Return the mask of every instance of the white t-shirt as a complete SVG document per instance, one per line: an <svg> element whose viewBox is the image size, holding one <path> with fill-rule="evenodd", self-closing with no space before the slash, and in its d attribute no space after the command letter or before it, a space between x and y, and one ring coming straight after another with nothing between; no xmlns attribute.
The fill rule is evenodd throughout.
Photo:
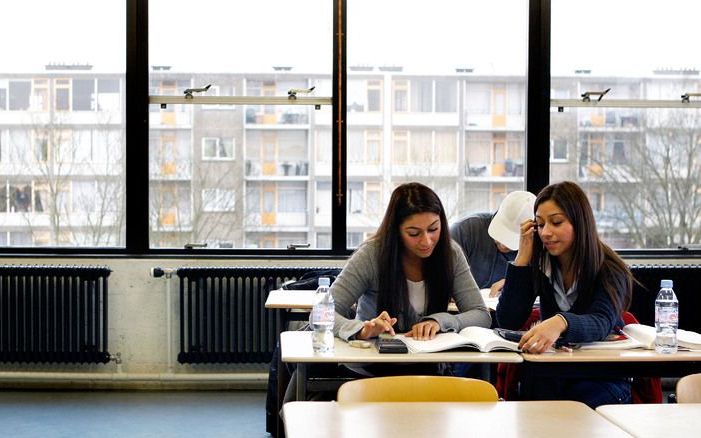
<svg viewBox="0 0 701 438"><path fill-rule="evenodd" d="M407 284L409 301L412 306L417 314L417 315L422 316L426 314L426 290L424 281L414 282L407 279Z"/></svg>

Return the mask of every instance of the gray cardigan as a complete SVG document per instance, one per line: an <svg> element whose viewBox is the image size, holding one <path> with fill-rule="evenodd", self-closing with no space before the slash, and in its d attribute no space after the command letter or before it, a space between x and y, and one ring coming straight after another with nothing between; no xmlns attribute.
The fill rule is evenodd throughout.
<svg viewBox="0 0 701 438"><path fill-rule="evenodd" d="M346 341L362 329L363 321L377 317L377 293L379 286L380 268L377 263L379 247L378 242L370 240L361 245L354 253L330 288L335 301L336 317L334 327L334 335ZM443 312L427 315L421 318L409 309L409 315L413 316L414 321L406 321L408 326L425 319L435 319L439 324L442 332L458 331L468 326L490 327L491 318L472 276L463 252L459 245L451 240L451 248L453 253L454 275L454 289L451 294L454 299L460 313L454 314ZM356 319L346 318L355 302L357 304Z"/></svg>

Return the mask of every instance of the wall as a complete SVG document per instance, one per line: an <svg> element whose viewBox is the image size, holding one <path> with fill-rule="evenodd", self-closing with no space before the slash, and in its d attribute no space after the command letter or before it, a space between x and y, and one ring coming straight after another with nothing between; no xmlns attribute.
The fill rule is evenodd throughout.
<svg viewBox="0 0 701 438"><path fill-rule="evenodd" d="M143 259L65 258L55 259L4 258L2 264L101 265L113 270L109 278L108 315L109 328L108 352L121 358L121 363L113 361L107 364L0 364L0 386L30 386L34 387L57 386L88 387L170 387L174 388L211 386L240 388L245 387L263 388L267 383L267 367L259 364L232 364L182 365L177 362L179 343L178 277L174 275L170 280L150 277L152 267L173 268L188 266L342 266L344 260L211 260ZM170 308L171 334L167 333ZM170 306L168 306L168 292L170 296Z"/></svg>

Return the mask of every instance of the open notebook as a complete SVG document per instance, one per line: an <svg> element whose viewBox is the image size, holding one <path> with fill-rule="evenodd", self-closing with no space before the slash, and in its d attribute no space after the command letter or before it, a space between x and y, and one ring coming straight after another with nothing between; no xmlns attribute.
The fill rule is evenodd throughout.
<svg viewBox="0 0 701 438"><path fill-rule="evenodd" d="M505 339L498 335L491 329L481 327L471 326L463 329L457 333L453 332L449 333L439 333L433 340L418 340L401 335L397 335L396 338L401 339L407 346L410 353L426 353L444 351L459 348L466 348L478 350L483 352L498 351L519 351L517 342L513 342Z"/></svg>
<svg viewBox="0 0 701 438"><path fill-rule="evenodd" d="M635 323L624 326L620 335L613 336L608 340L581 344L580 349L630 349L634 348L655 349L655 336L656 338L655 327ZM679 329L677 331L678 345L680 349L695 350L701 350L701 334L691 331Z"/></svg>

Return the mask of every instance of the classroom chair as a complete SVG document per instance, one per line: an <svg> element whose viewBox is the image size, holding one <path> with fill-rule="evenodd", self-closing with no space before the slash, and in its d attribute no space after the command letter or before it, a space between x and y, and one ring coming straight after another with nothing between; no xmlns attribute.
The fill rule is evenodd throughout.
<svg viewBox="0 0 701 438"><path fill-rule="evenodd" d="M677 383L676 388L676 397L677 403L701 403L701 373L697 373L682 377Z"/></svg>
<svg viewBox="0 0 701 438"><path fill-rule="evenodd" d="M498 396L495 387L489 382L471 378L447 376L429 376L408 375L402 376L373 377L355 380L344 383L340 386L337 395L337 402L400 402L453 401L498 401Z"/></svg>

